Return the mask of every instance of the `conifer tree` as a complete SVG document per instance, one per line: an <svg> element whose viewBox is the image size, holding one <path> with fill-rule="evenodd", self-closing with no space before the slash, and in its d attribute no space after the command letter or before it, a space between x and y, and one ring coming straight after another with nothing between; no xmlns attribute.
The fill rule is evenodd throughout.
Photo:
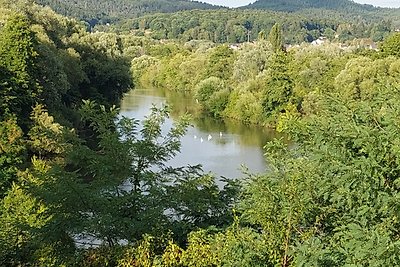
<svg viewBox="0 0 400 267"><path fill-rule="evenodd" d="M273 47L274 51L278 52L283 50L283 42L281 25L277 23L275 23L275 24L272 28L269 34L268 39Z"/></svg>

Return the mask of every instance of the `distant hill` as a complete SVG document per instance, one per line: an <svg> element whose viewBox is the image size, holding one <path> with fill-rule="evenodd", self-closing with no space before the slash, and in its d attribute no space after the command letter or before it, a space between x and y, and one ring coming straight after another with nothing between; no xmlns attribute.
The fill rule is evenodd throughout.
<svg viewBox="0 0 400 267"><path fill-rule="evenodd" d="M185 10L200 9L214 9L222 7L196 1L184 0L34 0L39 4L49 6L58 13L68 16L77 18L88 22L93 26L97 24L103 24L123 19L138 17L146 14L159 13L168 13Z"/></svg>
<svg viewBox="0 0 400 267"><path fill-rule="evenodd" d="M371 5L355 3L351 0L256 0L258 1L240 8L243 9L253 9L286 12L293 12L302 16L311 17L317 16L321 18L324 17L330 18L331 17L340 17L343 19L352 21L360 19L368 21L380 21L384 24L389 25L392 30L396 29L400 29L400 8L387 8L375 7ZM382 29L378 29L379 32Z"/></svg>
<svg viewBox="0 0 400 267"><path fill-rule="evenodd" d="M267 9L271 10L280 11L292 12L307 9L313 8L333 10L351 12L360 11L358 12L378 10L379 9L371 5L359 4L349 0L259 0L251 4L250 4L242 8L263 9Z"/></svg>

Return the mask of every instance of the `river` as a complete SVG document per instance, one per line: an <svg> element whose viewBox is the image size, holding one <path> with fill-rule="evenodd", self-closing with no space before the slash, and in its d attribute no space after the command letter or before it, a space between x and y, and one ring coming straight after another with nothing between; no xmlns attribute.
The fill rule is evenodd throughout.
<svg viewBox="0 0 400 267"><path fill-rule="evenodd" d="M221 120L199 115L199 106L190 96L180 93L174 93L158 89L134 89L125 95L121 104L121 115L127 117L141 120L148 115L153 104L159 107L168 104L171 108L171 117L166 122L165 127L170 128L174 120L186 113L193 114L192 125L182 139L181 153L177 155L174 159L170 160L169 164L174 167L201 164L204 171L214 173L217 177L222 176L229 178L238 178L243 176L243 166L253 173L261 173L265 171L266 167L263 150L263 145L275 136L275 132L261 127L245 125L234 121Z"/></svg>

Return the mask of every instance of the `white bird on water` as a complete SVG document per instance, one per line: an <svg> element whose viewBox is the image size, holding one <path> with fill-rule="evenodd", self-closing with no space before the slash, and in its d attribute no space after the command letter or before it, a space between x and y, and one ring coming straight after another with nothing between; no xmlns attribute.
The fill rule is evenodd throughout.
<svg viewBox="0 0 400 267"><path fill-rule="evenodd" d="M219 133L220 139L222 136L222 132Z"/></svg>
<svg viewBox="0 0 400 267"><path fill-rule="evenodd" d="M209 133L207 140L209 141L213 138L212 137Z"/></svg>
<svg viewBox="0 0 400 267"><path fill-rule="evenodd" d="M200 138L200 142L202 143L204 141L203 138Z"/></svg>
<svg viewBox="0 0 400 267"><path fill-rule="evenodd" d="M197 137L198 136L194 135L194 139L197 139Z"/></svg>

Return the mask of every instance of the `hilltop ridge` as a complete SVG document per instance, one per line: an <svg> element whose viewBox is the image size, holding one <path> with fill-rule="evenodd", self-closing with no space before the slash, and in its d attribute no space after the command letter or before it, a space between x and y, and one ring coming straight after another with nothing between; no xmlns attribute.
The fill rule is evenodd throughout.
<svg viewBox="0 0 400 267"><path fill-rule="evenodd" d="M58 13L63 15L77 18L88 22L91 26L108 23L123 19L131 18L154 13L170 13L184 10L201 9L211 9L222 8L222 7L196 1L184 0L137 0L133 1L127 0L82 0L78 1L60 0L35 0L39 5L49 6Z"/></svg>
<svg viewBox="0 0 400 267"><path fill-rule="evenodd" d="M258 0L253 3L243 7L243 8L260 9L268 9L278 11L283 11L290 12L299 11L305 9L315 8L332 10L343 11L372 11L380 9L371 5L365 4L361 4L348 0Z"/></svg>

